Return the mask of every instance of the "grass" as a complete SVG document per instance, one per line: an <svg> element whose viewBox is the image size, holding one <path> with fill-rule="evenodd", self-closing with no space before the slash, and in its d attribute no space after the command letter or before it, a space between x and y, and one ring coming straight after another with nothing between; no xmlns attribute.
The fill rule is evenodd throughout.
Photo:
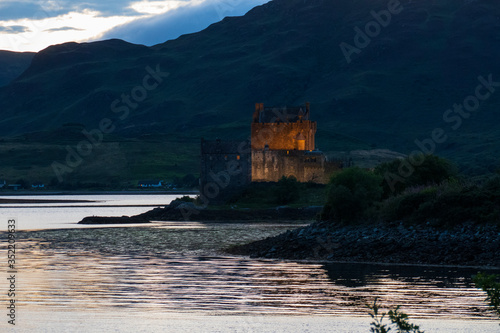
<svg viewBox="0 0 500 333"><path fill-rule="evenodd" d="M125 184L134 184L143 179L155 179L168 181L188 174L199 175L199 145L197 141L190 139L163 137L157 137L153 142L152 138L127 140L120 138L110 138L94 149L90 155L84 158L82 163L63 177L65 182L74 183L78 182L108 184L112 183ZM0 158L3 162L0 166L0 180L4 179L10 184L20 179L25 179L28 183L41 182L48 184L56 177L51 165L55 161L64 164L67 154L66 146L76 147L78 140L66 141L56 145L55 138L52 137L44 142L32 142L22 139L12 140L0 145Z"/></svg>

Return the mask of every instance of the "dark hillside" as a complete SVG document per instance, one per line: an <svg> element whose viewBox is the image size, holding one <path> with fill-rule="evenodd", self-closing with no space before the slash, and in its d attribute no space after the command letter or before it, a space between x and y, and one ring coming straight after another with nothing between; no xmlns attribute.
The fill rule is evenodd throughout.
<svg viewBox="0 0 500 333"><path fill-rule="evenodd" d="M28 68L33 57L36 54L32 52L20 52L0 51L0 87L6 85L16 78Z"/></svg>
<svg viewBox="0 0 500 333"><path fill-rule="evenodd" d="M363 30L374 18L370 12L387 10L389 1L376 0L338 1L308 0L276 0L255 8L242 17L227 18L198 33L192 34L149 48L115 40L86 44L71 43L50 47L36 55L30 68L18 79L0 90L0 129L6 136L41 130L51 131L71 122L81 123L88 129L96 128L103 116L116 120L116 135L137 137L145 133L160 133L175 137L247 137L255 101L270 105L297 105L310 100L313 119L318 121L317 147L326 151L379 147L409 153L418 148L413 141L429 138L434 128L443 128L448 138L436 145L437 153L454 159L468 171L477 173L493 171L500 162L500 131L497 126L500 92L492 93L481 105L480 109L462 120L457 129L451 127L458 123L442 120L446 111L475 93L479 75L500 82L499 42L500 2L481 0L468 2L423 0L419 1L401 1L398 11L369 43L347 61L340 47L341 42L355 46L355 26ZM111 103L144 82L147 67L170 73L124 120L111 111Z"/></svg>

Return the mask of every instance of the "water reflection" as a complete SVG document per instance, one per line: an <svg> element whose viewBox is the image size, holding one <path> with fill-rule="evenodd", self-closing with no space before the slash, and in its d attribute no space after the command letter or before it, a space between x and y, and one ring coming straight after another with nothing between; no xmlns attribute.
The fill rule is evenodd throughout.
<svg viewBox="0 0 500 333"><path fill-rule="evenodd" d="M323 265L331 282L339 286L345 287L356 290L356 294L366 301L374 297L379 297L386 306L394 306L399 305L403 306L406 312L410 313L415 317L455 317L459 318L492 317L492 313L482 301L486 295L481 291L476 289L471 279L472 275L477 274L478 269L472 268L408 266L404 265L384 265L364 264L337 263ZM491 274L500 272L497 270L480 269Z"/></svg>
<svg viewBox="0 0 500 333"><path fill-rule="evenodd" d="M485 295L471 284L469 277L477 271L468 269L404 266L308 263L253 259L225 256L221 251L226 245L260 238L282 232L285 227L277 225L227 224L192 224L192 228L175 228L174 223L156 227L99 229L55 230L19 233L20 238L22 283L20 301L24 307L45 307L71 310L124 308L128 309L167 312L201 312L213 314L264 314L365 315L365 304L378 297L388 306L398 304L403 305L404 311L414 317L433 318L439 316L447 318L494 318L483 301Z"/></svg>
<svg viewBox="0 0 500 333"><path fill-rule="evenodd" d="M447 288L460 284L467 288L475 287L469 277L477 273L479 269L475 268L462 268L442 266L429 266L431 267L407 265L360 264L346 263L336 263L334 264L326 264L323 266L332 282L336 284L343 285L347 287L360 287L374 282L374 278L384 276L388 278L401 281L405 283L422 283L422 281L432 281L433 285L439 288ZM494 272L496 270L486 270ZM486 271L482 268L481 271Z"/></svg>

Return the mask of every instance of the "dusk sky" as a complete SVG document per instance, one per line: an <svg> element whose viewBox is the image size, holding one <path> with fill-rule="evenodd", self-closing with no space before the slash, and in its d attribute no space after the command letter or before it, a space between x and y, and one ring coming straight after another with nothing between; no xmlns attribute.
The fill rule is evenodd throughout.
<svg viewBox="0 0 500 333"><path fill-rule="evenodd" d="M51 45L72 41L83 42L114 38L118 38L134 43L148 45L158 44L170 39L174 39L183 34L199 31L227 16L238 16L243 15L253 7L269 2L269 0L142 0L138 1L128 0L89 0L85 1L73 0L0 0L0 50L21 51L38 51Z"/></svg>

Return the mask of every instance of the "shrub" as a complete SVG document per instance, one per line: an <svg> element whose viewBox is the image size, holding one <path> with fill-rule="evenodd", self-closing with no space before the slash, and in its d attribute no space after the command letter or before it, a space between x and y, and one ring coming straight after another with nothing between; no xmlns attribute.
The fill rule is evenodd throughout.
<svg viewBox="0 0 500 333"><path fill-rule="evenodd" d="M400 306L398 306L393 310L391 310L387 313L379 314L380 307L377 303L377 297L372 305L366 305L371 310L369 313L373 320L370 325L372 333L386 333L391 332L392 328L396 328L397 332L404 333L424 333L424 331L421 331L419 325L411 324L408 320L408 315L400 311L399 312ZM388 314L391 324L383 324L384 317Z"/></svg>
<svg viewBox="0 0 500 333"><path fill-rule="evenodd" d="M431 193L420 192L418 193L412 193L403 195L399 205L397 209L396 215L398 219L409 218L413 217L416 218L415 214L416 215L419 211L420 207L426 203L428 203L433 200L435 196ZM422 214L418 214L419 216Z"/></svg>
<svg viewBox="0 0 500 333"><path fill-rule="evenodd" d="M401 193L408 188L421 185L426 185L439 184L447 180L457 177L458 173L458 168L449 161L434 155L423 155L423 160L419 165L413 166L412 161L409 157L381 164L375 168L375 173L385 178L383 183L384 197L388 197L392 194L397 194Z"/></svg>
<svg viewBox="0 0 500 333"><path fill-rule="evenodd" d="M198 201L198 197L194 198L187 196L183 196L179 198L175 198L174 201L188 202L192 202L193 203Z"/></svg>
<svg viewBox="0 0 500 333"><path fill-rule="evenodd" d="M292 203L299 199L302 186L295 177L291 176L287 178L287 177L283 176L278 182L274 190L274 201L278 204L282 205Z"/></svg>
<svg viewBox="0 0 500 333"><path fill-rule="evenodd" d="M500 176L494 176L486 181L483 185L482 188L486 191L493 195L499 196L500 198Z"/></svg>
<svg viewBox="0 0 500 333"><path fill-rule="evenodd" d="M381 182L382 178L368 171L356 167L346 169L332 177L328 186L327 201L322 214L322 219L335 220L341 222L352 222L362 217L367 210L377 201L381 198L382 192Z"/></svg>
<svg viewBox="0 0 500 333"><path fill-rule="evenodd" d="M477 287L480 288L488 294L486 300L489 304L495 311L500 319L500 282L498 282L498 275L486 275L480 272L477 275L473 276L473 280Z"/></svg>

